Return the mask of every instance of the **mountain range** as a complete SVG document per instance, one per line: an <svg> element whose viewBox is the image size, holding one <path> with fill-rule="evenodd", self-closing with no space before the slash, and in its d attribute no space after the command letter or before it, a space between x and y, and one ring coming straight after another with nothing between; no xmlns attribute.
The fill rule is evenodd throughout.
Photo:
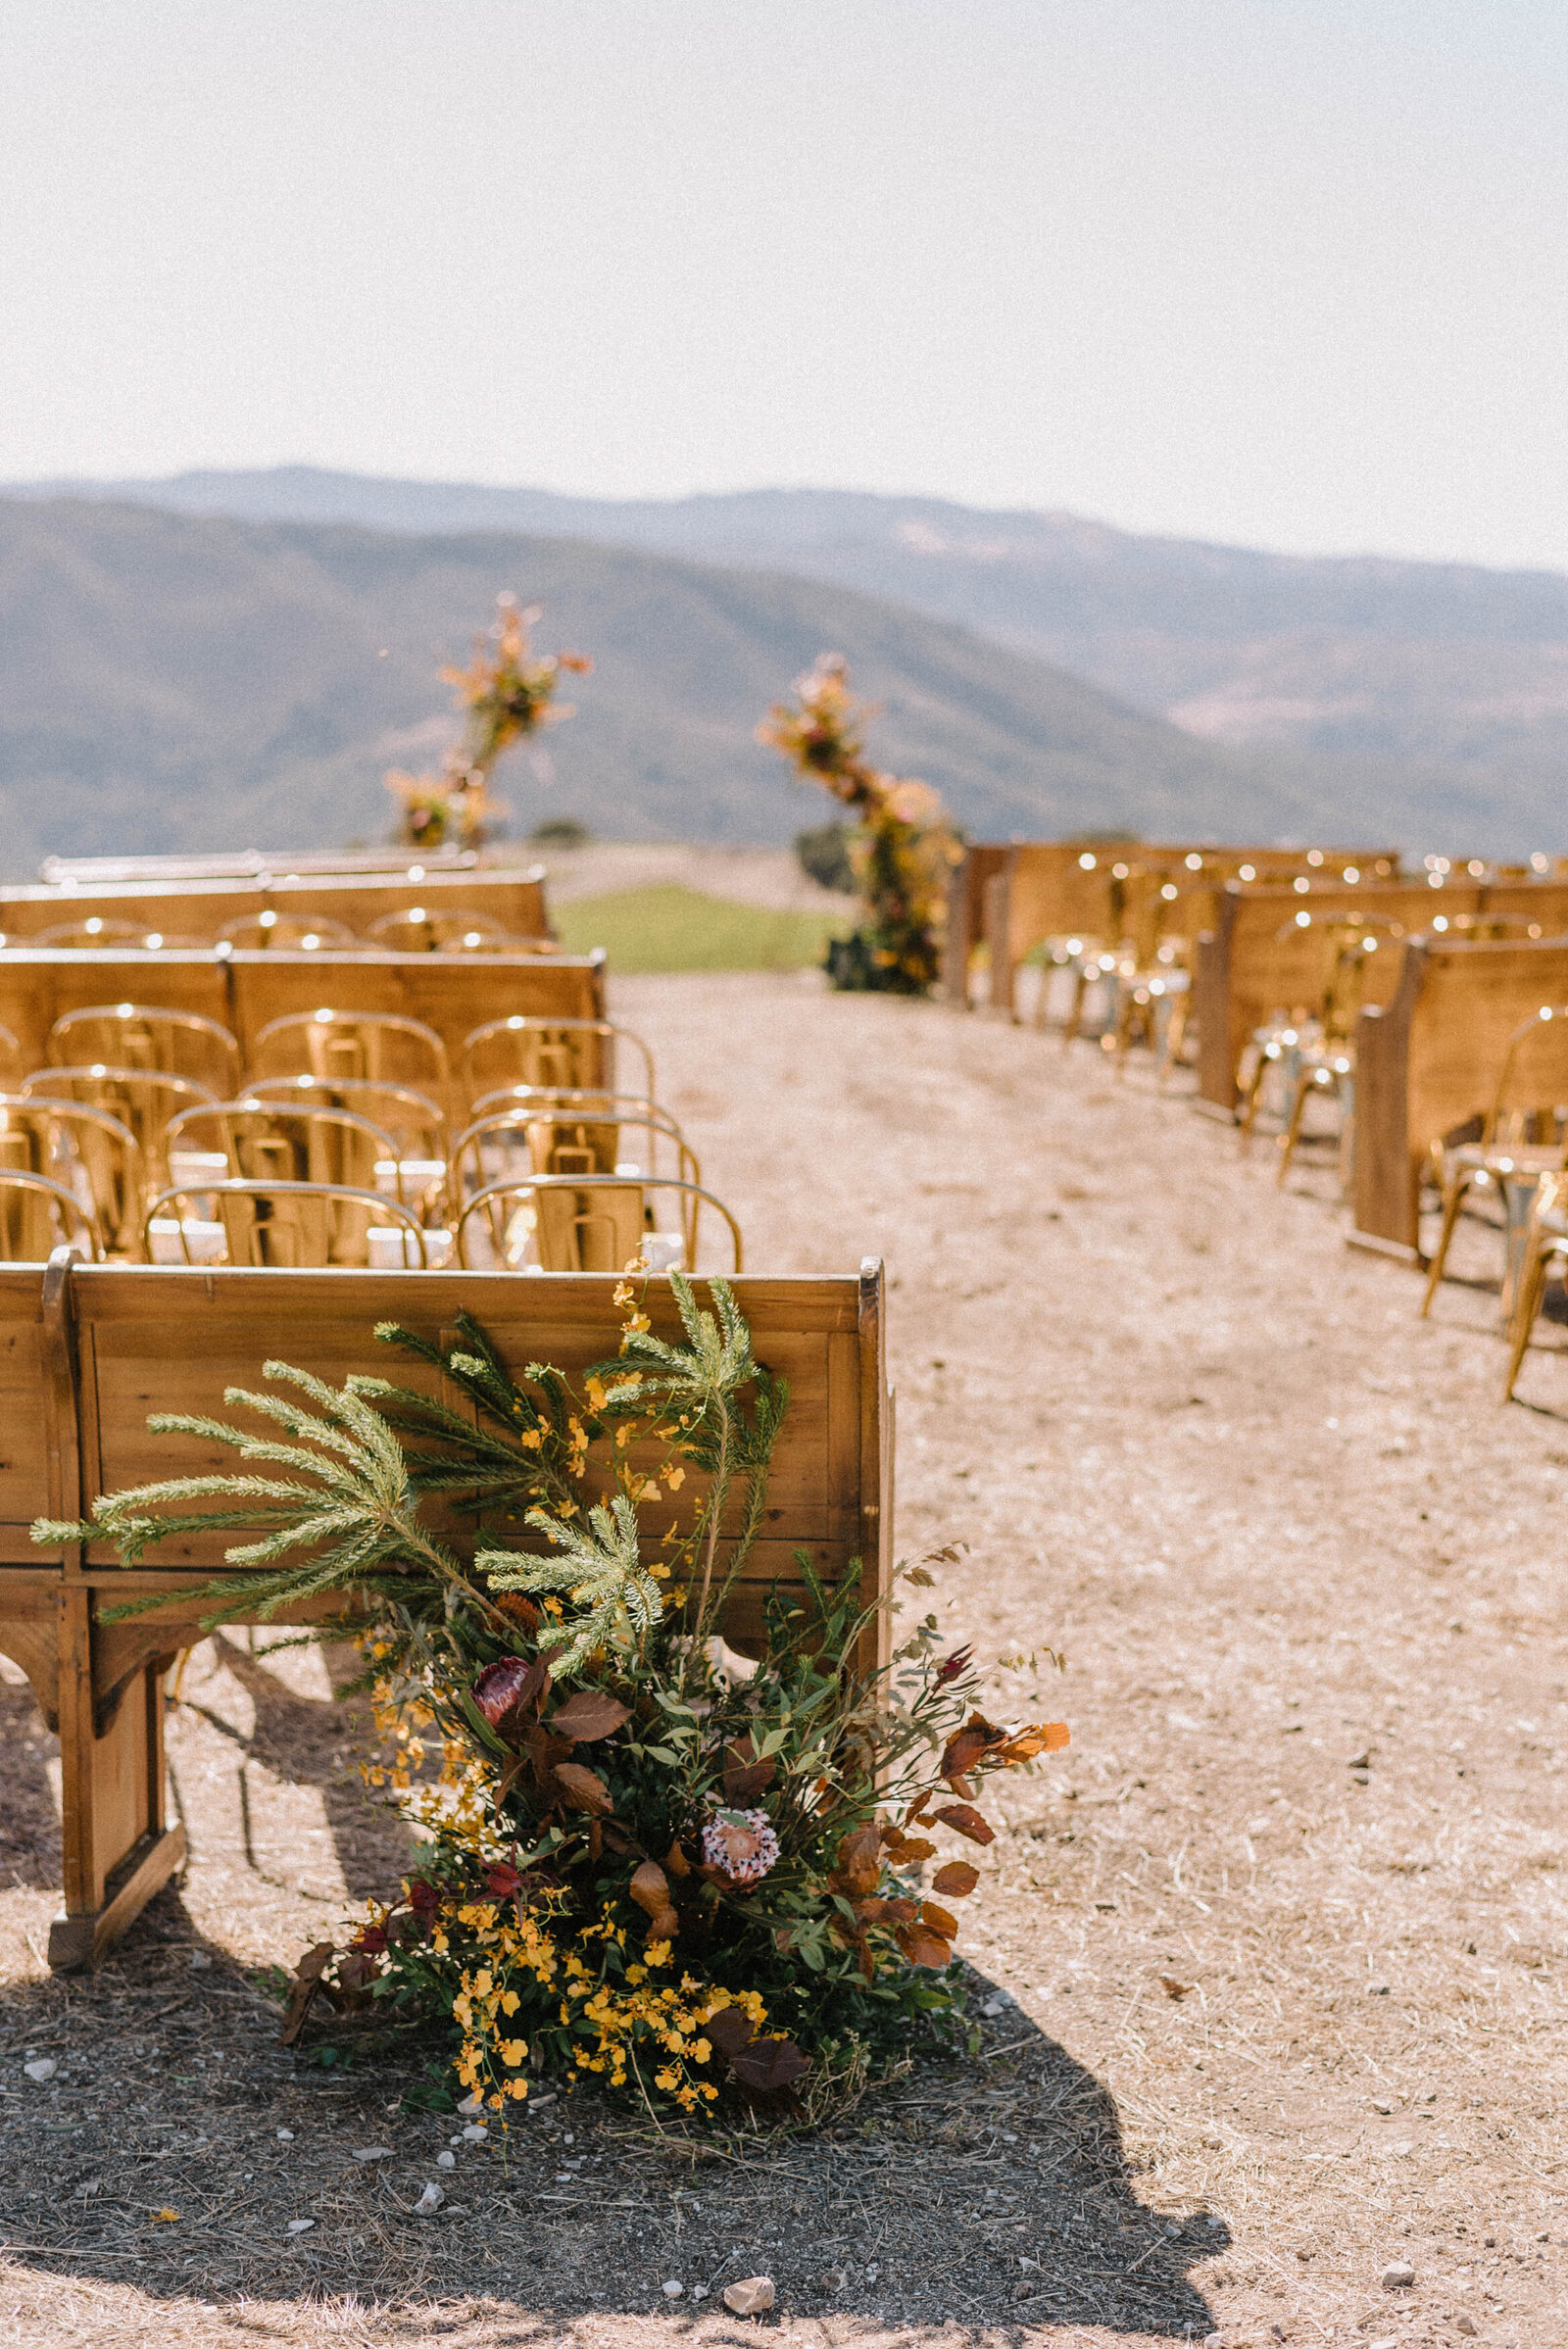
<svg viewBox="0 0 1568 2349"><path fill-rule="evenodd" d="M202 810L176 779L220 754L222 792L256 821L303 821L316 794L359 829L377 830L376 761L414 763L437 747L443 697L429 689L434 651L459 655L499 583L550 604L548 622L601 657L575 723L551 737L559 803L598 825L636 835L768 839L807 817L750 737L757 713L819 649L838 646L885 709L876 747L887 764L930 775L972 827L993 833L1115 825L1141 830L1376 833L1411 846L1513 853L1557 842L1568 728L1568 577L1372 558L1300 558L1130 534L1063 514L991 513L933 500L801 489L642 502L571 498L534 489L403 481L292 467L134 482L16 484L0 503L0 594L8 604L41 546L15 560L27 507L63 552L44 595L110 608L152 595L142 618L162 689L142 678L109 769L93 766L91 712L73 709L69 661L41 699L0 640L0 779L98 773L103 811L147 774L146 815L183 837ZM237 617L249 586L261 598L252 624L274 661L252 710L232 706L232 674L209 668L196 580L213 564ZM360 636L398 636L380 684L367 687L348 646ZM189 530L137 539L134 508L183 520ZM157 546L152 578L138 587L136 565ZM327 634L306 654L313 612ZM274 665L286 641L303 665ZM219 704L202 717L208 675Z"/></svg>

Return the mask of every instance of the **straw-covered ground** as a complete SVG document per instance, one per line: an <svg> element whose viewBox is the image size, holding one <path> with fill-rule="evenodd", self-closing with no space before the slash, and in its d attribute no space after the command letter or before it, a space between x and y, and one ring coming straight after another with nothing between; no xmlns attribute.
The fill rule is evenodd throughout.
<svg viewBox="0 0 1568 2349"><path fill-rule="evenodd" d="M1348 1249L1323 1159L1280 1195L1267 1160L1136 1071L1118 1086L1096 1052L930 1006L824 996L815 980L672 978L623 986L617 1007L657 1042L661 1088L744 1222L755 1266L813 1271L889 1258L902 1549L969 1545L939 1577L941 1609L998 1659L1057 1643L1069 1665L1043 1692L1074 1730L1068 1754L1014 1784L967 1948L993 2006L979 2057L927 2064L822 2135L682 2162L625 2113L558 2098L517 2126L510 2155L459 2146L438 2216L412 2215L455 2120L401 2108L421 2058L350 2068L281 2051L260 1970L296 1954L395 1865L397 1836L358 1792L351 1735L316 1655L261 1658L235 1634L192 1660L170 1741L194 1862L96 1981L50 1982L39 1957L55 1896L49 1748L23 1688L5 1687L3 2106L1 2339L122 2343L562 2344L635 2349L737 2340L754 2328L721 2309L728 2280L766 2272L778 2286L770 2326L792 2345L1158 2342L1548 2345L1568 2338L1564 2192L1563 1495L1568 1476L1568 1369L1550 1326L1514 1409L1498 1408L1494 1239L1473 1229L1430 1325L1411 1273ZM1005 1668L997 1703L1032 1710L1026 1673Z"/></svg>

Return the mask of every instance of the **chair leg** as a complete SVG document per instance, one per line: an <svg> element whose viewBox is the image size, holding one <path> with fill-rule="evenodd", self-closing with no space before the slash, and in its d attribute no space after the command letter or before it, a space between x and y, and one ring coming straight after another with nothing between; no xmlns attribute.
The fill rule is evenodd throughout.
<svg viewBox="0 0 1568 2349"><path fill-rule="evenodd" d="M1244 1152L1250 1145L1253 1130L1261 1089L1268 1065L1267 1055L1260 1052L1257 1064L1250 1080L1246 1091L1243 1113L1240 1123L1240 1148Z"/></svg>
<svg viewBox="0 0 1568 2349"><path fill-rule="evenodd" d="M1520 1274L1508 1366L1501 1398L1505 1403L1511 1400L1544 1297L1548 1250L1537 1240Z"/></svg>
<svg viewBox="0 0 1568 2349"><path fill-rule="evenodd" d="M1432 1259L1428 1282L1418 1317L1427 1318L1435 1295L1443 1277L1459 1210L1470 1186L1470 1176L1460 1172L1445 1185L1443 1219L1439 1241Z"/></svg>
<svg viewBox="0 0 1568 2349"><path fill-rule="evenodd" d="M1277 1186L1283 1188L1288 1176L1298 1139L1304 1111L1305 1101L1314 1080L1310 1071L1303 1071L1297 1084L1286 1127L1280 1138L1281 1158L1277 1178Z"/></svg>

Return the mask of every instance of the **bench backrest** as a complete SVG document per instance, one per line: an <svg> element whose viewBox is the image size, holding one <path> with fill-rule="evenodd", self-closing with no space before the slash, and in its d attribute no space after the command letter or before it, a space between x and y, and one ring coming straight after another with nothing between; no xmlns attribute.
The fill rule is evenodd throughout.
<svg viewBox="0 0 1568 2349"><path fill-rule="evenodd" d="M39 880L48 885L98 883L156 883L184 879L257 878L263 875L380 873L473 870L481 868L480 853L450 846L416 852L403 845L355 851L325 850L268 853L249 851L70 858L51 855L39 867ZM535 878L545 869L536 865Z"/></svg>
<svg viewBox="0 0 1568 2349"><path fill-rule="evenodd" d="M1229 883L1222 894L1216 929L1200 940L1194 973L1193 1014L1200 1030L1199 1097L1228 1110L1235 1104L1239 1061L1253 1031L1277 1009L1309 1008L1320 966L1319 947L1309 931L1296 937L1291 928L1296 911L1308 910L1314 916L1360 912L1396 919L1411 934L1427 933L1435 919L1493 913L1538 922L1544 938L1568 930L1568 887L1560 880L1479 881L1447 877L1440 888L1423 881L1348 884L1312 875L1306 892L1276 885ZM1387 1002L1396 981L1398 955L1367 966L1367 1001Z"/></svg>
<svg viewBox="0 0 1568 2349"><path fill-rule="evenodd" d="M225 926L272 910L340 923L361 936L377 917L420 905L484 915L520 940L550 937L542 869L427 871L416 863L391 872L318 875L270 873L257 878L213 877L148 882L97 882L67 888L33 885L0 888L0 934L18 942L96 914L108 921L130 921L141 931L212 942Z"/></svg>
<svg viewBox="0 0 1568 2349"><path fill-rule="evenodd" d="M1522 1022L1543 1006L1568 1003L1568 938L1449 944L1428 937L1403 948L1397 988L1386 1005L1364 1008L1357 1023L1354 1217L1356 1231L1404 1252L1417 1250L1420 1175L1436 1144L1491 1109L1508 1042Z"/></svg>
<svg viewBox="0 0 1568 2349"><path fill-rule="evenodd" d="M600 1019L605 1011L602 956L390 954L337 954L323 952L131 953L19 948L0 951L0 1023L17 1036L27 1070L44 1065L50 1027L65 1012L93 1004L128 1002L201 1013L232 1031L247 1062L257 1035L270 1020L320 1008L392 1012L420 1022L441 1036L454 1073L453 1098L443 1105L455 1123L465 1122L466 1101L458 1098L464 1038L484 1020L516 1014ZM603 1070L592 1081L609 1081Z"/></svg>

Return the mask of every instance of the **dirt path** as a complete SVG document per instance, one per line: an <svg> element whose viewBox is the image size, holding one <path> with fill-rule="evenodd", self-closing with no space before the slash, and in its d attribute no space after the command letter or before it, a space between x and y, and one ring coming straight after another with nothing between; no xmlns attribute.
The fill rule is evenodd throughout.
<svg viewBox="0 0 1568 2349"><path fill-rule="evenodd" d="M253 1659L238 1637L194 1660L171 1741L197 1862L96 1983L48 1983L36 1959L51 1909L47 1746L10 1688L1 1858L21 1881L1 1900L4 2239L80 2251L15 2250L0 2279L0 2340L645 2345L739 2339L749 2326L706 2312L733 2275L772 2273L791 2344L1225 2342L1550 2345L1568 2338L1562 1785L1568 1688L1561 1580L1568 1360L1543 1350L1526 1369L1527 1405L1498 1409L1494 1298L1456 1281L1424 1326L1412 1275L1347 1249L1325 1164L1280 1196L1265 1160L1137 1074L1118 1088L1095 1052L930 1007L829 998L803 980L627 981L616 1007L656 1042L662 1091L744 1224L754 1267L834 1271L880 1251L892 1267L901 1550L967 1542L938 1600L994 1656L1056 1642L1070 1660L1050 1700L1074 1726L1071 1754L1018 1786L968 1953L1000 1996L982 2061L932 2067L830 2135L769 2158L678 2170L591 2107L540 2111L512 2165L464 2149L437 2222L407 2215L452 2122L392 2112L403 2077L294 2065L241 1969L292 1954L393 1860L386 1826L362 1806L318 1658ZM1470 1232L1457 1269L1490 1278L1495 1243ZM42 2088L20 2070L31 2048L61 2065ZM1022 1675L1000 1673L1013 1710L1029 1702Z"/></svg>

